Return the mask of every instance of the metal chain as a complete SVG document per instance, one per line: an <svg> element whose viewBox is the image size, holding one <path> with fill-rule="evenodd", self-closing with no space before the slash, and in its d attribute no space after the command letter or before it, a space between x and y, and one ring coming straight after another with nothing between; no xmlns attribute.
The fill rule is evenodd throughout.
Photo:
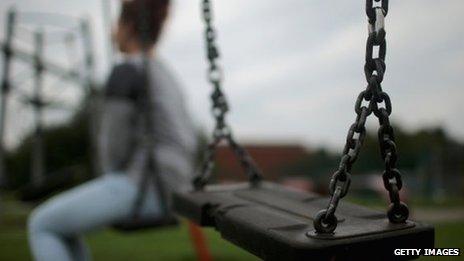
<svg viewBox="0 0 464 261"><path fill-rule="evenodd" d="M216 32L212 24L212 8L209 0L203 0L202 5L202 13L206 28L205 33L205 38L207 53L207 58L209 62L207 77L213 87L213 91L211 95L212 106L211 110L215 120L215 126L213 132L213 139L209 144L203 156L203 162L200 169L200 173L194 180L194 185L196 189L202 189L209 181L214 164L214 158L217 147L224 140L230 147L240 162L250 181L253 185L261 179L261 173L251 157L243 147L235 141L231 129L227 123L225 117L229 109L227 100L222 89L223 72L218 62L219 56L219 52L215 42L216 38Z"/></svg>
<svg viewBox="0 0 464 261"><path fill-rule="evenodd" d="M378 134L381 155L385 165L383 176L384 185L389 193L391 204L388 211L388 219L395 224L405 222L409 214L408 207L399 199L399 191L402 186L401 174L396 167L397 161L397 154L393 128L390 124L389 117L392 111L391 101L387 93L383 92L381 86L386 68L385 62L386 50L384 19L388 12L388 0L382 0L380 4L374 5L374 0L366 0L366 13L368 17L368 30L369 34L366 45L366 52L364 69L366 80L368 84L365 90L360 93L355 104L356 119L349 129L342 157L338 168L332 176L329 187L330 201L327 208L318 212L314 220L314 227L318 233L332 233L338 224L335 215L339 200L347 194L351 181L351 169L359 154L366 135L365 125L367 117L373 113L379 120L380 126ZM373 51L378 48L377 56Z"/></svg>

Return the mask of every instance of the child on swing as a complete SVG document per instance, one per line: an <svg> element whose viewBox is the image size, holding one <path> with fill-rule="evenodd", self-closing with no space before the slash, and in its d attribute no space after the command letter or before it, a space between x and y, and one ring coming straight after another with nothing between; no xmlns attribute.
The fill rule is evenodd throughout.
<svg viewBox="0 0 464 261"><path fill-rule="evenodd" d="M139 183L144 174L147 160L147 149L152 149L156 159L158 174L167 192L188 187L191 179L196 143L196 135L185 106L181 90L174 78L159 59L156 47L169 9L169 0L133 0L123 2L114 38L119 50L124 56L124 61L113 68L106 85L104 92L105 97L100 134L100 149L104 175L50 199L35 209L29 218L28 227L30 248L34 259L39 261L46 260L90 260L91 256L83 240L83 234L131 218L139 188ZM148 19L150 51L149 80L151 111L155 141L155 148L144 147L144 124L139 101L143 85L139 79L143 64L140 18L142 12ZM164 214L161 208L162 203L154 186L150 185L148 192L144 196L141 214L155 218ZM148 10L140 10L142 6L146 6Z"/></svg>

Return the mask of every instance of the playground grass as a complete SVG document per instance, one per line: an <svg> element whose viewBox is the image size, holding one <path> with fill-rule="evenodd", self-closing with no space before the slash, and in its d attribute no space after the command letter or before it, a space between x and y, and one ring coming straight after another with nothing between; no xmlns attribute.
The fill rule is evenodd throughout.
<svg viewBox="0 0 464 261"><path fill-rule="evenodd" d="M125 234L120 233L110 229L89 235L87 239L92 250L93 260L191 260L195 260L195 255L187 231L187 226L184 221L179 228L168 228ZM0 260L31 260L27 244L27 238L24 227L29 208L9 200L1 207L3 215L0 221ZM257 260L257 258L222 239L213 229L204 229L207 240L213 256L215 260ZM464 220L460 221L436 224L436 247L458 247L464 250ZM453 259L440 258L440 260L457 260ZM422 260L434 260L424 258Z"/></svg>

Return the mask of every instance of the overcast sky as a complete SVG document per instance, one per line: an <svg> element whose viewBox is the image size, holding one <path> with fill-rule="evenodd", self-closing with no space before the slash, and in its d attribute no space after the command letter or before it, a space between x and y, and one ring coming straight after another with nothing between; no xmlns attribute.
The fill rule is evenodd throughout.
<svg viewBox="0 0 464 261"><path fill-rule="evenodd" d="M239 138L249 141L285 141L300 142L310 146L327 145L336 149L344 142L347 129L355 118L353 107L358 93L365 88L363 66L367 26L364 10L364 1L242 0L213 0L216 9L215 23L219 32L218 37L225 73L225 88L232 106L230 120ZM464 0L408 0L404 1L390 1L390 9L386 19L387 41L387 69L382 88L389 93L393 103L393 120L409 130L440 125L455 138L464 141L463 99L464 93L462 82L464 63ZM185 90L189 106L199 126L211 127L208 98L210 89L205 80L206 65L202 39L203 29L200 18L198 1L176 0L172 10L172 14L158 52L174 71ZM85 15L91 18L97 57L97 77L102 81L108 70L107 43L103 29L102 2L93 0L1 0L0 5L0 31L3 36L4 18L7 7L14 3L18 10L55 12L80 16ZM369 127L374 128L377 121L370 119ZM112 1L113 9L118 5L118 1Z"/></svg>

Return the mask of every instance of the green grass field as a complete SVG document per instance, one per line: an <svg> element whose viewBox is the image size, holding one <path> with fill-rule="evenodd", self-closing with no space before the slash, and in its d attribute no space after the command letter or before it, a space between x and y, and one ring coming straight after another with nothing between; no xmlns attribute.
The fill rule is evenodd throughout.
<svg viewBox="0 0 464 261"><path fill-rule="evenodd" d="M134 233L124 234L111 230L107 230L89 235L87 238L95 260L195 260L195 254L190 241L186 226L184 222L179 228L168 228ZM2 206L3 214L0 224L0 260L30 260L26 234L24 227L29 208L10 201ZM215 260L256 260L258 259L224 240L212 229L204 229L211 251ZM459 247L464 250L464 221L436 224L436 247ZM423 258L423 260L456 260L458 259L434 258Z"/></svg>
<svg viewBox="0 0 464 261"><path fill-rule="evenodd" d="M181 226L177 227L164 228L132 233L122 233L111 229L88 235L87 240L91 249L94 260L196 260L195 252L191 243L186 222L182 222ZM1 207L2 213L0 221L0 261L7 260L31 260L27 242L27 235L25 229L26 220L31 207L9 200L3 202ZM224 240L212 229L204 229L211 252L215 260L257 260L257 258L238 248Z"/></svg>

